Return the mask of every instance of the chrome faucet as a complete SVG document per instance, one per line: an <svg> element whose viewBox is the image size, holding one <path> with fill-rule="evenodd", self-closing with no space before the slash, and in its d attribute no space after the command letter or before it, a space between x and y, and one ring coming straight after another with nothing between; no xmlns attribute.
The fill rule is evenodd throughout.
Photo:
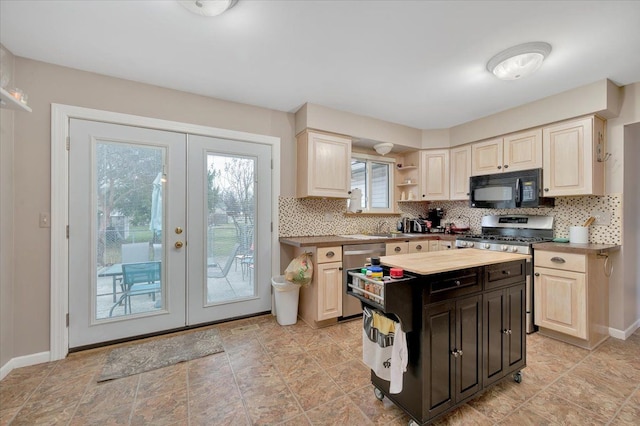
<svg viewBox="0 0 640 426"><path fill-rule="evenodd" d="M386 233L390 233L390 226L389 222L382 220L384 221L379 221L376 227L376 233L382 233L382 230L385 225L386 225Z"/></svg>

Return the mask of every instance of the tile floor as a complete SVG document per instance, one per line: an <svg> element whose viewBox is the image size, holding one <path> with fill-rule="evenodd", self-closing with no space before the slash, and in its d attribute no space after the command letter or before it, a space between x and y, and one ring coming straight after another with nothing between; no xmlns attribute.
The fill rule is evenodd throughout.
<svg viewBox="0 0 640 426"><path fill-rule="evenodd" d="M292 425L407 425L409 418L387 400L381 402L374 398L368 370L361 362L361 323L354 321L320 330L313 330L300 321L296 325L282 327L269 315L216 325L223 339L225 352L169 367L100 384L96 380L110 347L72 354L64 360L17 369L0 382L0 425L121 425L247 425L251 424ZM528 336L528 365L523 371L523 382L519 385L508 379L440 420L436 424L491 425L640 425L640 330L625 342L611 338L592 353L536 334Z"/></svg>

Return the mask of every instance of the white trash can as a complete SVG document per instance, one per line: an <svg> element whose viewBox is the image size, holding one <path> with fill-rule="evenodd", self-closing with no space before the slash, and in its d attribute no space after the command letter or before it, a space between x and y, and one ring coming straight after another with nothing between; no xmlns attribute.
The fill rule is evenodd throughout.
<svg viewBox="0 0 640 426"><path fill-rule="evenodd" d="M292 325L297 323L297 317L299 294L300 284L293 283L285 280L283 275L272 277L272 286L274 290L276 316L277 322L281 325Z"/></svg>

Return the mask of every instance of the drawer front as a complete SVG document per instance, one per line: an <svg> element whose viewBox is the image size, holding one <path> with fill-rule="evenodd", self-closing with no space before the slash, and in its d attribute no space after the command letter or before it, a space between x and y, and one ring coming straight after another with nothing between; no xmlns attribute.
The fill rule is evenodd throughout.
<svg viewBox="0 0 640 426"><path fill-rule="evenodd" d="M386 254L387 256L403 254L408 254L409 252L409 243L407 242L401 242L397 243L387 243L386 246Z"/></svg>
<svg viewBox="0 0 640 426"><path fill-rule="evenodd" d="M511 262L485 266L485 289L488 290L520 282L524 282L526 278L526 264L524 260L519 262Z"/></svg>
<svg viewBox="0 0 640 426"><path fill-rule="evenodd" d="M439 274L433 277L429 285L429 289L426 302L427 304L442 301L451 298L478 292L482 290L482 282L480 272L481 268L472 268Z"/></svg>
<svg viewBox="0 0 640 426"><path fill-rule="evenodd" d="M429 240L421 240L419 241L409 241L408 246L408 251L409 253L413 253L428 252L429 250Z"/></svg>
<svg viewBox="0 0 640 426"><path fill-rule="evenodd" d="M342 261L342 249L341 245L336 247L322 247L317 249L317 263L338 262Z"/></svg>
<svg viewBox="0 0 640 426"><path fill-rule="evenodd" d="M536 267L544 267L563 270L579 272L586 272L586 256L581 254L546 251L535 251L534 256L534 262Z"/></svg>

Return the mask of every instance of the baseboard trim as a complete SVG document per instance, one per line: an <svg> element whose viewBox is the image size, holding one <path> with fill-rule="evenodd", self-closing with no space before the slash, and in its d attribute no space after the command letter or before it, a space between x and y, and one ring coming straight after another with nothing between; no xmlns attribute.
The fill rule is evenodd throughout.
<svg viewBox="0 0 640 426"><path fill-rule="evenodd" d="M4 379L13 369L29 366L42 363L49 362L51 355L49 351L39 353L22 356L15 358L13 358L0 368L0 380Z"/></svg>
<svg viewBox="0 0 640 426"><path fill-rule="evenodd" d="M624 330L620 330L611 328L609 328L609 335L612 337L623 340L627 340L634 332L640 328L640 318L634 322L631 326Z"/></svg>

